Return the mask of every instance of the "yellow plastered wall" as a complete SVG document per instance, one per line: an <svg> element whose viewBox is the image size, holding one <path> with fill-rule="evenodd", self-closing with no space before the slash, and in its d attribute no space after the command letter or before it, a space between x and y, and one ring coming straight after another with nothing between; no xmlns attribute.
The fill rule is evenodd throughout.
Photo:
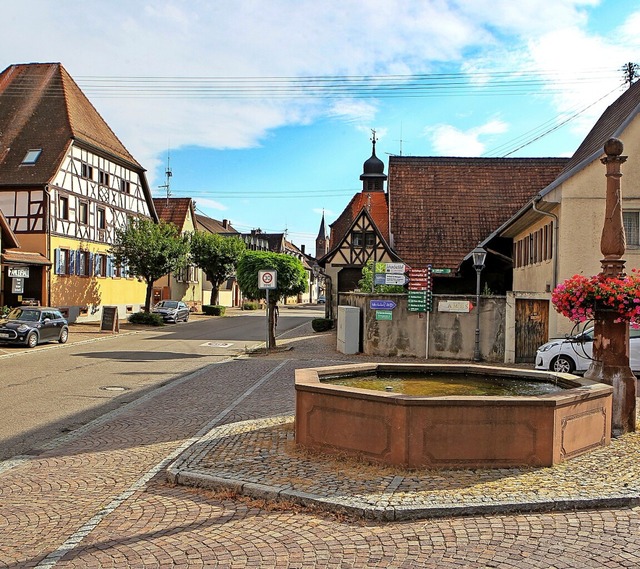
<svg viewBox="0 0 640 569"><path fill-rule="evenodd" d="M70 320L76 320L75 313L78 321L94 321L100 319L103 306L117 306L119 317L124 318L132 312L138 312L144 305L147 284L134 278L98 277L93 276L89 277L73 275L55 275L55 267L52 266L50 292L52 306L69 308ZM55 250L59 248L66 248L72 250L84 249L92 253L108 254L109 246L105 244L81 242L75 239L56 237L51 237L51 244L50 259L55 263Z"/></svg>

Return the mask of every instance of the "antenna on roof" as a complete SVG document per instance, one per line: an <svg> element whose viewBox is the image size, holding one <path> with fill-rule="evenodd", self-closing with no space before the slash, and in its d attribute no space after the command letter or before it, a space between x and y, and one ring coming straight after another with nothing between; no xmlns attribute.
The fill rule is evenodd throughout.
<svg viewBox="0 0 640 569"><path fill-rule="evenodd" d="M632 62L627 62L629 63L624 64L621 69L624 74L625 83L628 83L630 87L636 79L637 80L640 75L640 65Z"/></svg>
<svg viewBox="0 0 640 569"><path fill-rule="evenodd" d="M166 194L167 206L171 195L170 184L170 179L172 176L172 172L170 166L170 155L168 151L167 156L167 167L165 173L165 184L159 186L157 188L166 190Z"/></svg>

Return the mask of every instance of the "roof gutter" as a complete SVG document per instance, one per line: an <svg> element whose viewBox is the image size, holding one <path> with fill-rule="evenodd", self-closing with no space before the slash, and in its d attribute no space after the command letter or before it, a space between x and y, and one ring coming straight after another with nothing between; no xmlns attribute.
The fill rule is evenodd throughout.
<svg viewBox="0 0 640 569"><path fill-rule="evenodd" d="M554 224L553 263L552 290L556 289L558 274L558 253L559 231L559 219L556 214L539 210L535 205L540 202L542 198L539 193L531 202L534 211L540 214L554 219Z"/></svg>

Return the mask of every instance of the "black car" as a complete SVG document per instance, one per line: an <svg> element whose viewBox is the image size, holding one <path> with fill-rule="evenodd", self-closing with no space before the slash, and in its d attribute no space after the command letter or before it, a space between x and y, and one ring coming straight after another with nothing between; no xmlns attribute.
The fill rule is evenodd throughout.
<svg viewBox="0 0 640 569"><path fill-rule="evenodd" d="M56 341L62 344L67 342L69 330L67 321L58 309L46 307L18 307L11 310L7 316L0 319L0 343L23 344L30 348L37 346L40 342Z"/></svg>
<svg viewBox="0 0 640 569"><path fill-rule="evenodd" d="M188 322L190 311L188 306L183 301L168 300L164 300L159 302L152 308L151 313L160 314L165 322L177 322L181 320Z"/></svg>

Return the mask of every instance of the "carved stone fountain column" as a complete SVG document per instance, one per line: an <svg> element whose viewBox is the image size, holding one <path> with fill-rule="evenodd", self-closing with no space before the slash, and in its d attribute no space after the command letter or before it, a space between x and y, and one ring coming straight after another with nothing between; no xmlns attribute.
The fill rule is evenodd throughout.
<svg viewBox="0 0 640 569"><path fill-rule="evenodd" d="M636 430L636 379L629 366L629 326L627 321L619 321L616 312L596 308L594 331L593 360L584 377L613 386L612 435L617 436ZM626 244L621 205L621 165L628 157L622 156L623 144L619 139L611 138L603 145L606 157L601 160L606 166L607 187L606 198L606 212L601 241L601 251L604 257L601 261L602 267L601 274L608 277L624 276L625 262L622 258L625 252Z"/></svg>

